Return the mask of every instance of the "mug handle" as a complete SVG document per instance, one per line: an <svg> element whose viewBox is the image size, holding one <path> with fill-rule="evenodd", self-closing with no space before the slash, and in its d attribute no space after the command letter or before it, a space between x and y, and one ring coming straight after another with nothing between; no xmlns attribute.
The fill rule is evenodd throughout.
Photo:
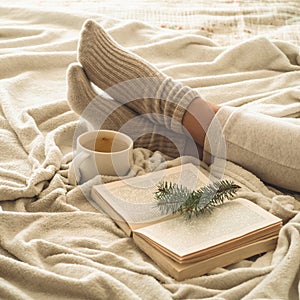
<svg viewBox="0 0 300 300"><path fill-rule="evenodd" d="M70 184L75 185L76 185L80 182L81 176L80 169L79 167L90 155L87 153L80 152L79 154L74 157L70 167L69 169L68 176Z"/></svg>

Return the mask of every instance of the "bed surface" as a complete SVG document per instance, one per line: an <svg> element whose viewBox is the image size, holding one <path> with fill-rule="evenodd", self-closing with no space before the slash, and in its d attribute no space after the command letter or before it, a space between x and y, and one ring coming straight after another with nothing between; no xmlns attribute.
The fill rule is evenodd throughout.
<svg viewBox="0 0 300 300"><path fill-rule="evenodd" d="M295 125L300 125L300 68L299 64L300 28L300 1L195 1L160 1L159 9L156 1L134 1L125 6L115 1L43 1L20 1L10 1L10 6L0 5L0 208L0 299L298 299L300 294L299 286L300 254L300 195L266 185L254 174L228 161L223 175L242 186L239 196L254 202L283 219L284 225L275 251L223 268L218 268L206 275L179 283L162 272L149 258L136 248L133 242L105 215L95 209L87 199L91 186L100 181L96 178L82 186L75 186L68 176L73 153L72 145L79 118L69 107L66 100L67 91L66 72L68 65L77 59L77 43L82 25L89 17L102 24L119 43L148 60L167 74L196 89L205 97L216 103L235 106L283 119ZM135 149L134 169L139 174L193 160L189 157L162 162L161 156L146 149ZM239 55L242 63L233 70L229 60L225 60L222 69L210 76L200 71L203 65L209 71L209 62L223 53L233 57ZM259 55L260 48L268 49L273 61ZM278 57L285 58L284 64L279 65ZM203 172L209 173L209 167L203 164ZM104 177L105 182L114 178ZM256 68L252 70L254 59Z"/></svg>

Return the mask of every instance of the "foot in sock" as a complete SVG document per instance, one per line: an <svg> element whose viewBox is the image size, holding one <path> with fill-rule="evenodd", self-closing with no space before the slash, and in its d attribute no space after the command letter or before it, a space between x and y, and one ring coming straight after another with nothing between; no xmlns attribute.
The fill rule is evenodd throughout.
<svg viewBox="0 0 300 300"><path fill-rule="evenodd" d="M87 74L88 78L102 89L106 90L116 84L126 81L138 78L157 77L165 77L160 71L138 56L119 45L112 38L100 25L92 20L88 20L84 25L81 35L78 53L78 59Z"/></svg>
<svg viewBox="0 0 300 300"><path fill-rule="evenodd" d="M112 100L109 96L97 94L80 65L75 63L70 65L67 71L67 76L68 86L67 97L69 105L76 113L91 123L95 129L108 129L117 130L129 120L135 117L136 113Z"/></svg>
<svg viewBox="0 0 300 300"><path fill-rule="evenodd" d="M180 155L198 155L198 148L189 140L185 136L166 129L165 127L151 122L146 118L136 113L108 96L99 94L94 90L84 71L80 65L75 63L70 65L67 72L68 90L67 96L69 105L74 111L93 125L94 129L107 129L121 131L127 134L133 138L135 147L146 148L153 151L159 151L171 157L176 157Z"/></svg>

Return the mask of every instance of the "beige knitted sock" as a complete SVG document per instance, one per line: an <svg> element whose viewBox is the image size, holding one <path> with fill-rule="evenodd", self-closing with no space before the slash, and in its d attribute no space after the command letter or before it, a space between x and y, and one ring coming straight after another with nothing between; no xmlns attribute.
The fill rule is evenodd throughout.
<svg viewBox="0 0 300 300"><path fill-rule="evenodd" d="M136 113L125 107L117 103L110 98L103 95L98 95L92 87L83 70L79 64L74 63L70 65L67 71L67 78L68 84L67 97L69 105L72 109L74 111L92 124L95 129L105 129L118 130L125 123L136 116Z"/></svg>
<svg viewBox="0 0 300 300"><path fill-rule="evenodd" d="M95 84L115 99L123 103L128 107L142 115L147 114L147 118L172 130L183 133L182 120L184 114L187 108L194 98L200 97L197 92L192 89L177 82L165 75L145 60L129 51L118 44L111 38L101 26L92 20L88 20L84 25L81 35L78 54L78 59L83 67L88 78Z"/></svg>
<svg viewBox="0 0 300 300"><path fill-rule="evenodd" d="M104 95L100 95L96 93L82 68L79 64L74 63L69 66L67 73L68 88L67 97L69 105L74 111L93 125L94 129L110 129L124 132L133 138L135 147L139 147L146 148L153 151L159 151L171 157L176 157L184 154L187 141L186 137L182 135L166 129L165 127L151 122L145 117L140 115L113 99ZM195 148L191 148L193 152L196 152Z"/></svg>

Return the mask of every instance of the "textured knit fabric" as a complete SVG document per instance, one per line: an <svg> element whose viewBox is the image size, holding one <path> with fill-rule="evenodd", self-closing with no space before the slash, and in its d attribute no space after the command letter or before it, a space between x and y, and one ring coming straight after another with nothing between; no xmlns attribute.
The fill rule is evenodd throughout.
<svg viewBox="0 0 300 300"><path fill-rule="evenodd" d="M166 76L145 60L123 48L115 42L99 24L92 20L88 20L84 25L81 35L78 58L84 69L89 79L95 84L115 99L122 102L133 110L142 115L146 114L151 121L157 122L169 129L182 133L184 130L182 126L182 119L185 112L190 103L199 95L196 91Z"/></svg>

